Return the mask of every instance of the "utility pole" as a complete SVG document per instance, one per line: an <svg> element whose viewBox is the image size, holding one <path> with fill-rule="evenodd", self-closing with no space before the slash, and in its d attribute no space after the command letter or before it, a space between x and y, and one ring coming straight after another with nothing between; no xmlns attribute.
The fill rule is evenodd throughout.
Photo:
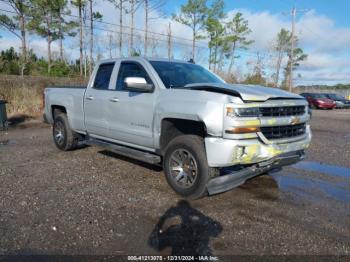
<svg viewBox="0 0 350 262"><path fill-rule="evenodd" d="M134 24L135 6L135 0L130 0L130 5L131 5L130 9L131 19L130 34L129 51L129 56L135 55L134 54L134 47L133 49L134 43L133 44L134 38L134 34L133 36L134 28Z"/></svg>
<svg viewBox="0 0 350 262"><path fill-rule="evenodd" d="M295 36L296 30L295 32L296 17L298 13L306 12L309 10L307 9L298 9L294 6L289 14L289 11L288 14L292 16L292 24L291 41L290 60L290 64L288 70L289 77L288 82L288 88L290 92L292 91L293 87L293 64L294 58L295 40Z"/></svg>
<svg viewBox="0 0 350 262"><path fill-rule="evenodd" d="M122 49L123 41L123 1L125 0L120 0L119 5L120 9L118 10L120 10L119 19L119 53L120 59L123 55Z"/></svg>
<svg viewBox="0 0 350 262"><path fill-rule="evenodd" d="M94 27L93 20L93 0L89 0L90 5L89 7L90 11L89 16L90 14L90 47L89 64L89 72L90 76L92 74L93 66L93 47L94 49L93 42L93 33L94 35L93 28Z"/></svg>
<svg viewBox="0 0 350 262"><path fill-rule="evenodd" d="M145 26L144 43L144 56L147 57L148 47L148 21L149 17L148 19L149 13L149 2L148 0L144 0L145 16L145 20L144 22Z"/></svg>
<svg viewBox="0 0 350 262"><path fill-rule="evenodd" d="M172 37L171 24L169 21L168 34L168 39L167 43L168 49L168 59L170 60L172 57Z"/></svg>
<svg viewBox="0 0 350 262"><path fill-rule="evenodd" d="M291 92L293 87L293 69L294 53L294 49L295 31L295 22L296 14L297 12L295 7L294 6L291 13L292 17L292 26L291 43L291 54L289 69L289 92Z"/></svg>

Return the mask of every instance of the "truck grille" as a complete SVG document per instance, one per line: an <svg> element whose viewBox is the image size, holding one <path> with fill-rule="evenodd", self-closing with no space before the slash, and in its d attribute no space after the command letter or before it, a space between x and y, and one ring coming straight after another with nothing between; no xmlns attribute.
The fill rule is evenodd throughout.
<svg viewBox="0 0 350 262"><path fill-rule="evenodd" d="M299 136L305 134L306 130L306 124L304 123L302 124L283 126L263 127L261 127L261 131L266 138L269 139L278 139L289 138Z"/></svg>
<svg viewBox="0 0 350 262"><path fill-rule="evenodd" d="M305 112L305 106L288 106L286 107L264 107L260 108L260 112L261 116L268 117L279 117L288 116L303 115Z"/></svg>

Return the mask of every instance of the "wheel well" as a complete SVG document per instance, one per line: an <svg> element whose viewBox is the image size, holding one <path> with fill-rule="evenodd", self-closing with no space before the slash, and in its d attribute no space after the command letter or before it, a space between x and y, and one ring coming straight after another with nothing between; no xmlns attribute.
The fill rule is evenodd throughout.
<svg viewBox="0 0 350 262"><path fill-rule="evenodd" d="M163 154L165 149L171 140L172 140L176 137L181 135L188 134L197 135L204 138L205 137L207 133L205 124L202 122L192 120L178 119L171 118L167 118L162 120L161 126L160 147L162 154Z"/></svg>
<svg viewBox="0 0 350 262"><path fill-rule="evenodd" d="M56 105L52 105L52 111L51 109L53 119L55 119L55 115L56 116L61 113L65 113L66 114L67 112L65 107Z"/></svg>

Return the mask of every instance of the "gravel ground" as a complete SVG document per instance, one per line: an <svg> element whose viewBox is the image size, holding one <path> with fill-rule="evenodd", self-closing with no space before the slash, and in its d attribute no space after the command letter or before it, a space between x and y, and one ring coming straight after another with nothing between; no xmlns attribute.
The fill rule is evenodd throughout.
<svg viewBox="0 0 350 262"><path fill-rule="evenodd" d="M97 254L106 255L185 254L189 250L202 254L227 255L277 254L322 255L350 255L350 110L315 111L312 118L313 141L305 161L276 173L255 178L240 187L225 193L190 202L182 200L170 190L160 168L122 157L94 147L88 147L70 152L62 152L56 149L52 141L50 126L34 121L18 125L6 132L0 132L0 254Z"/></svg>

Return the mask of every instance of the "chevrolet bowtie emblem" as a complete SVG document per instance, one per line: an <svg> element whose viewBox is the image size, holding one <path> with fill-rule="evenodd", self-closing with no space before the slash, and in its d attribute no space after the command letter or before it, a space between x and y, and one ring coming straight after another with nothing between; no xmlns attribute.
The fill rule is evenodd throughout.
<svg viewBox="0 0 350 262"><path fill-rule="evenodd" d="M293 116L290 121L291 124L294 125L301 123L300 122L300 118L298 117Z"/></svg>

